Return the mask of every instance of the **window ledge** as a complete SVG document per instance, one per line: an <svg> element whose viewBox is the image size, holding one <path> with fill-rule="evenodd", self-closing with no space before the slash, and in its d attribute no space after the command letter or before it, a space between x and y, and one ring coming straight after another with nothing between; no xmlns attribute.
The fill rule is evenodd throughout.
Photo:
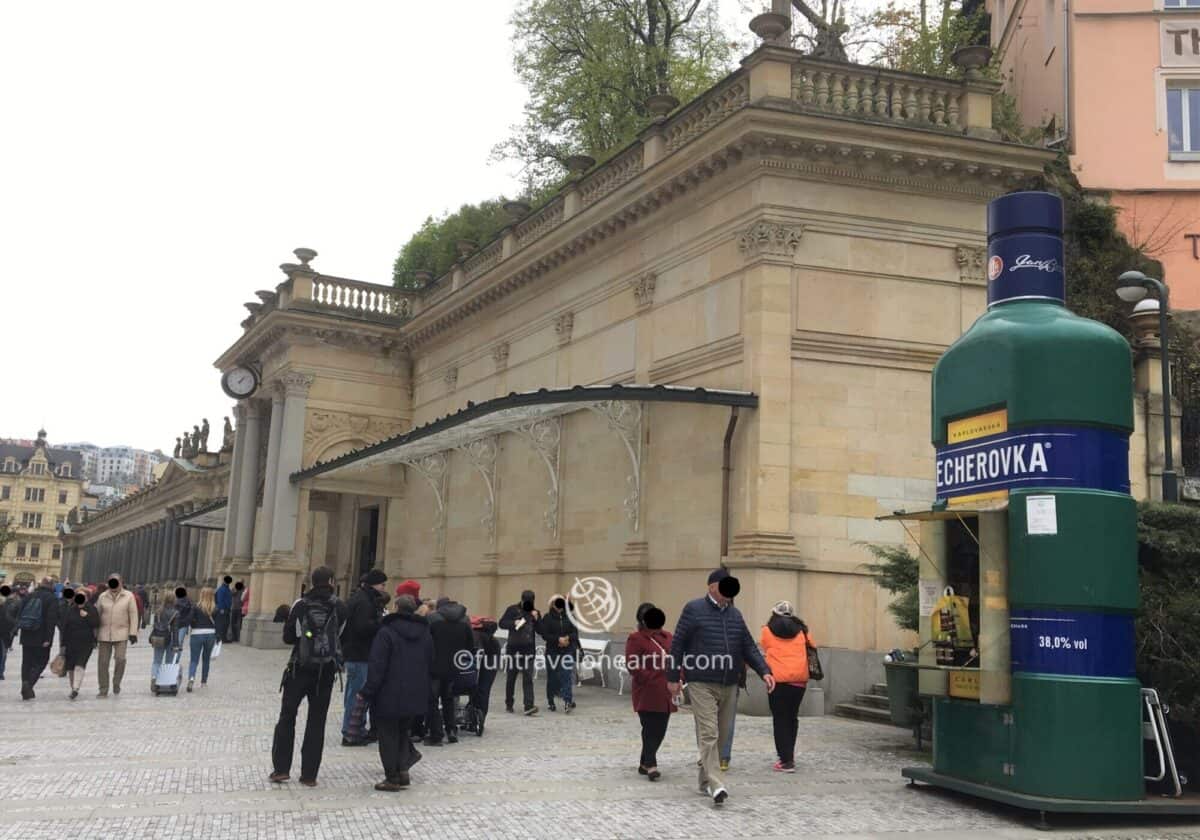
<svg viewBox="0 0 1200 840"><path fill-rule="evenodd" d="M1169 155L1168 160L1172 162L1200 162L1200 152L1170 152Z"/></svg>

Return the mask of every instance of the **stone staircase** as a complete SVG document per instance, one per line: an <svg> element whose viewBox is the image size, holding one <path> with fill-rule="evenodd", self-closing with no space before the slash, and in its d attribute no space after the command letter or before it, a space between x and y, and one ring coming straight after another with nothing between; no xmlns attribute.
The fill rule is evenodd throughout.
<svg viewBox="0 0 1200 840"><path fill-rule="evenodd" d="M835 714L854 719L875 722L891 725L886 683L877 683L872 685L868 692L855 694L854 703L842 703L835 706Z"/></svg>

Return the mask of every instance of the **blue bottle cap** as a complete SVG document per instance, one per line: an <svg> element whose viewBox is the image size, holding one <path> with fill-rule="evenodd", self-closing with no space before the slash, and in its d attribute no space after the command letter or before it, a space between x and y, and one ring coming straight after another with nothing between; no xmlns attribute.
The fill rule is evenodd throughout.
<svg viewBox="0 0 1200 840"><path fill-rule="evenodd" d="M1063 206L1060 196L1048 192L1026 191L1003 196L992 201L988 207L988 306L1015 300L1042 300L1065 304L1065 278L1062 234L1063 228Z"/></svg>

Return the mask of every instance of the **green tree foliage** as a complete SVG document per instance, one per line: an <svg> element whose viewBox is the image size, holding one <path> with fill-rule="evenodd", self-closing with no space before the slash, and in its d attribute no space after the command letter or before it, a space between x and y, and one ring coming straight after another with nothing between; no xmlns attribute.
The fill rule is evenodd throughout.
<svg viewBox="0 0 1200 840"><path fill-rule="evenodd" d="M900 628L916 632L919 628L919 614L918 589L919 567L918 559L906 547L899 545L864 544L864 548L875 558L877 562L864 564L864 568L875 578L876 584L896 597L887 608Z"/></svg>
<svg viewBox="0 0 1200 840"><path fill-rule="evenodd" d="M877 61L885 66L902 71L939 76L955 76L960 73L951 60L955 50L964 45L987 42L988 19L982 9L964 10L962 0L920 0L900 3L892 0L868 16L868 23L878 34L881 47Z"/></svg>
<svg viewBox="0 0 1200 840"><path fill-rule="evenodd" d="M716 2L701 0L521 0L512 17L515 73L530 92L523 123L493 151L496 157L524 162L527 184L536 189L561 180L567 156L586 153L600 159L629 143L650 120L644 101L653 94L670 94L685 103L710 86L730 70L733 46L720 24Z"/></svg>
<svg viewBox="0 0 1200 840"><path fill-rule="evenodd" d="M432 272L438 278L450 269L458 257L457 244L459 240L469 240L480 246L492 239L508 222L508 215L503 211L503 199L492 199L476 204L464 204L459 210L439 218L429 217L401 249L394 265L393 276L395 285L402 289L413 289L419 286L415 276L416 271L424 270Z"/></svg>

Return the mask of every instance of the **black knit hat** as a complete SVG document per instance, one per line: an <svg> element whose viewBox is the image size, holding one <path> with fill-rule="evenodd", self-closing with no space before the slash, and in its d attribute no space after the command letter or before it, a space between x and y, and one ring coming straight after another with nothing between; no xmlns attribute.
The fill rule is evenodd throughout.
<svg viewBox="0 0 1200 840"><path fill-rule="evenodd" d="M326 566L320 566L313 570L310 576L313 587L329 586L334 576L332 569Z"/></svg>
<svg viewBox="0 0 1200 840"><path fill-rule="evenodd" d="M372 569L363 576L363 582L370 586L374 586L386 583L387 579L386 573L378 569Z"/></svg>
<svg viewBox="0 0 1200 840"><path fill-rule="evenodd" d="M730 573L726 567L720 567L709 574L707 581L708 584L717 583L726 578L730 577Z"/></svg>

